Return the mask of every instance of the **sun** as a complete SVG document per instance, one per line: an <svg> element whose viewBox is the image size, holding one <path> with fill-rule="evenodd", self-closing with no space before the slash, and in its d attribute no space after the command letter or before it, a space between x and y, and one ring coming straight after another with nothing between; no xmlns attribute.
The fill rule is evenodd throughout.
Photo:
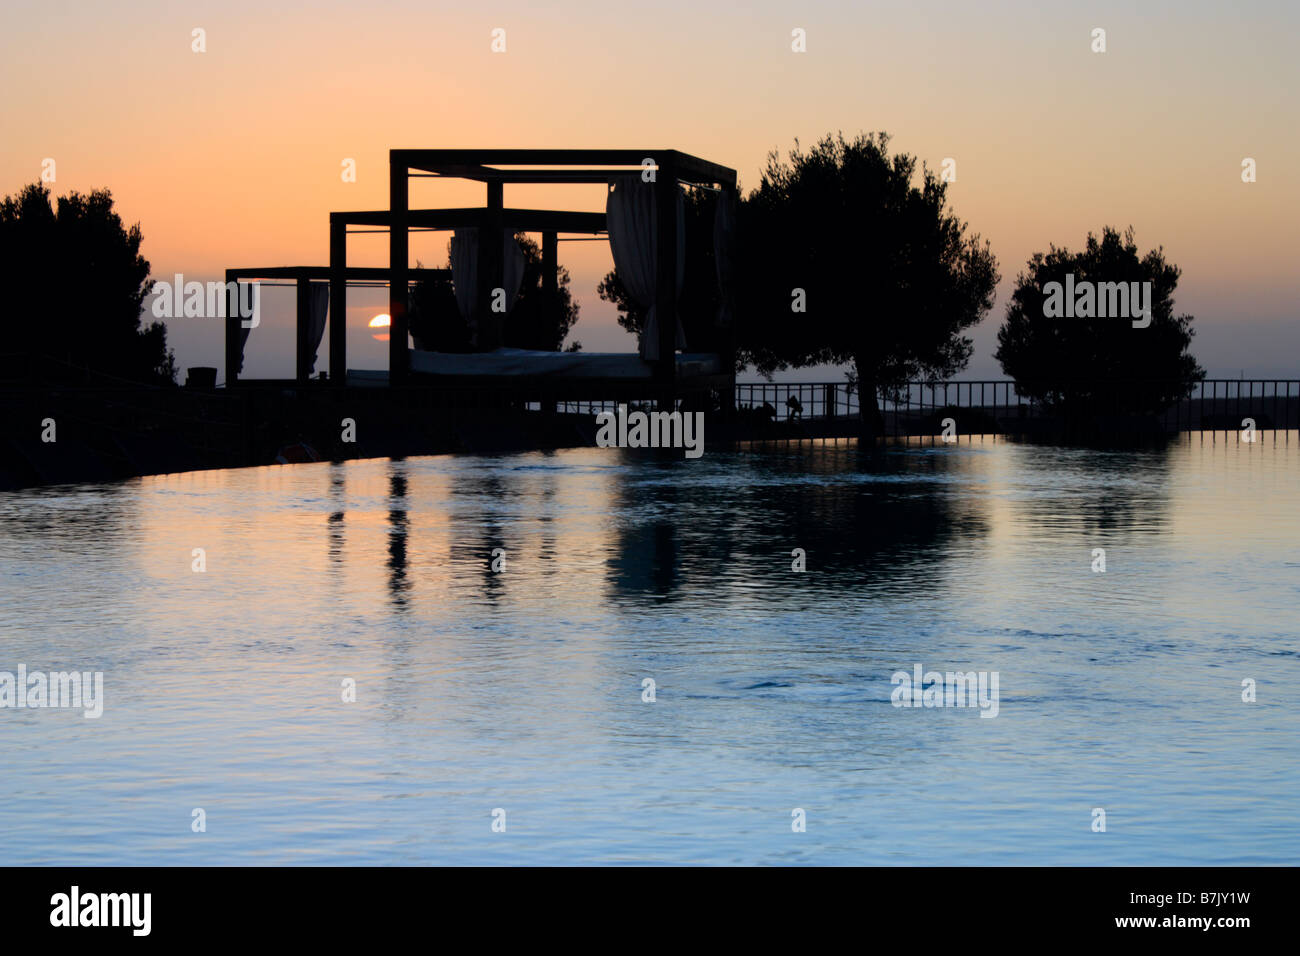
<svg viewBox="0 0 1300 956"><path fill-rule="evenodd" d="M369 328L382 331L373 332L372 337L378 341L387 341L391 338L388 330L391 325L391 318L389 314L383 313L375 316L368 323Z"/></svg>

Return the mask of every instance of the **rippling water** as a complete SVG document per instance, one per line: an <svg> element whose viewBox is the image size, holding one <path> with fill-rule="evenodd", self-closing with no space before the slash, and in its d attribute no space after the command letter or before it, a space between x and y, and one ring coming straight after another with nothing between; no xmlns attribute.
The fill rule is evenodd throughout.
<svg viewBox="0 0 1300 956"><path fill-rule="evenodd" d="M989 438L864 454L852 444L780 445L671 461L596 449L490 457L431 457L209 472L0 495L0 669L103 671L106 703L97 721L72 710L0 709L0 863L844 863L975 864L1295 863L1300 855L1297 689L1300 685L1300 436L1293 432L1242 445L1234 435L1190 435L1161 450L1103 452L1022 445ZM994 720L973 709L892 707L892 673L928 669L997 671L1001 700ZM205 810L207 832L191 832L192 809ZM1106 833L1092 832L1093 808L1106 810ZM1242 680L1256 680L1258 700L1242 702ZM807 572L791 571L793 549L805 549ZM792 832L792 809L805 810L807 832ZM1106 573L1092 571L1094 548L1106 549ZM505 810L506 832L492 832L493 809ZM344 679L356 681L356 702L341 700ZM655 702L642 702L643 679L655 681ZM504 549L504 571L489 568L494 548Z"/></svg>

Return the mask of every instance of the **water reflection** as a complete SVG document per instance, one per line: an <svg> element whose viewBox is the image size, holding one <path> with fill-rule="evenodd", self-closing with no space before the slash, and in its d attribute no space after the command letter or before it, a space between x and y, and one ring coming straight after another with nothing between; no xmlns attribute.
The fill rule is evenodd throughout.
<svg viewBox="0 0 1300 956"><path fill-rule="evenodd" d="M1300 661L1285 623L1294 613L1300 441L1254 446L1186 443L1157 452L1102 453L989 441L860 452L853 444L766 446L689 462L592 449L545 454L380 460L168 476L119 484L0 495L0 634L9 665L104 669L107 703L102 721L51 713L0 714L0 752L18 755L0 778L1 863L534 862L1033 862L1288 862L1300 851L1295 709L1241 704L1241 677L1258 675L1262 691L1300 684ZM914 662L1001 673L999 718L890 708L890 672ZM1099 800L1147 823L1102 848L1062 823L1063 808ZM198 849L165 820L208 799L238 824ZM507 805L517 840L494 840L483 813ZM1089 548L1125 537L1105 576L1089 570ZM789 841L789 807L811 806L809 832ZM356 679L356 703L339 702L340 678ZM642 703L640 680L658 680L658 702ZM492 548L506 549L507 571L491 572ZM206 573L191 570L192 549L207 549ZM807 552L807 572L791 571L793 549ZM1241 775L1240 766L1269 766L1268 775ZM1234 814L1204 814L1205 805L1234 806Z"/></svg>
<svg viewBox="0 0 1300 956"><path fill-rule="evenodd" d="M392 459L389 466L388 552L387 567L389 571L388 584L391 602L396 610L403 611L407 608L407 593L410 587L407 577L407 538L408 534L407 483L404 459Z"/></svg>
<svg viewBox="0 0 1300 956"><path fill-rule="evenodd" d="M1167 444L1139 449L1112 450L1052 449L1050 454L1043 454L1043 449L1030 445L1014 446L1006 464L1015 481L1035 493L1026 496L1020 509L1023 520L1042 532L1073 529L1087 533L1125 533L1140 529L1155 531L1169 525L1170 479L1179 439L1171 439Z"/></svg>
<svg viewBox="0 0 1300 956"><path fill-rule="evenodd" d="M633 603L640 597L710 599L742 589L761 589L773 598L805 593L808 588L849 592L931 586L941 579L942 567L956 539L971 547L985 534L987 520L978 501L960 492L958 481L963 465L940 453L917 451L887 454L860 451L854 446L819 444L715 458L707 465L679 462L641 462L625 471L612 494L611 513L619 516L606 575L612 598ZM803 577L792 569L801 550L808 569Z"/></svg>
<svg viewBox="0 0 1300 956"><path fill-rule="evenodd" d="M346 485L346 469L342 463L335 462L329 465L329 497L334 507L327 520L328 530L328 552L331 571L337 572L342 568L345 543Z"/></svg>

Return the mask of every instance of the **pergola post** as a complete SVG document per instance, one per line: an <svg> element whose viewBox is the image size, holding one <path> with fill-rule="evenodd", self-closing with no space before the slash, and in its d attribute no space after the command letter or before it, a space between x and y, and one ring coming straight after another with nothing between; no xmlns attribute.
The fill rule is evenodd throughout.
<svg viewBox="0 0 1300 956"><path fill-rule="evenodd" d="M346 354L347 244L346 222L331 215L330 232L330 291L329 324L330 359L329 377L333 385L340 387L346 384L347 358Z"/></svg>
<svg viewBox="0 0 1300 956"><path fill-rule="evenodd" d="M389 266L390 280L389 313L391 321L389 347L389 384L403 384L406 380L409 367L407 301L409 293L408 284L409 250L408 216L409 194L409 169L405 158L399 158L395 150L390 156L390 259Z"/></svg>
<svg viewBox="0 0 1300 956"><path fill-rule="evenodd" d="M554 321L558 322L561 305L558 288L558 233L552 230L542 232L542 278L543 300L545 311ZM543 400L541 406L542 412L553 413L556 408L555 401Z"/></svg>
<svg viewBox="0 0 1300 956"><path fill-rule="evenodd" d="M661 160L658 164L655 192L657 229L656 256L656 311L658 320L659 356L655 378L667 384L673 384L676 376L676 321L677 288L676 275L677 245L677 173L671 163Z"/></svg>
<svg viewBox="0 0 1300 956"><path fill-rule="evenodd" d="M227 388L234 387L238 382L240 362L241 322L239 314L239 298L237 288L237 277L232 270L226 270L225 363L225 380Z"/></svg>
<svg viewBox="0 0 1300 956"><path fill-rule="evenodd" d="M542 235L542 279L543 297L547 310L556 313L559 309L558 286L558 239L556 231L544 231Z"/></svg>
<svg viewBox="0 0 1300 956"><path fill-rule="evenodd" d="M478 345L482 349L496 349L502 344L504 328L504 314L493 311L494 290L504 287L504 229L503 220L504 198L503 182L490 180L487 185L487 209L483 225L478 231L477 316Z"/></svg>

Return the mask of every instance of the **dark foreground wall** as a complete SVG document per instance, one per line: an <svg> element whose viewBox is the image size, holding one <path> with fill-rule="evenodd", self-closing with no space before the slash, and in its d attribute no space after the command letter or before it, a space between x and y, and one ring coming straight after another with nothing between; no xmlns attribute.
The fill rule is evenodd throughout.
<svg viewBox="0 0 1300 956"><path fill-rule="evenodd" d="M30 390L0 394L0 489L70 482L102 481L141 475L300 461L398 456L463 451L483 452L594 444L593 416L530 414L487 396L473 404L427 393L394 394L385 389L326 389L258 388L206 391L186 389L78 388Z"/></svg>
<svg viewBox="0 0 1300 956"><path fill-rule="evenodd" d="M502 390L295 387L289 384L224 390L104 387L11 389L0 391L0 490L59 483L103 481L151 474L317 460L336 460L461 452L505 452L595 445L596 425L592 405L535 403L529 408ZM1096 413L1066 420L1028 405L885 409L878 434L882 439L940 435L945 418L952 417L958 435L1009 434L1040 441L1089 444L1154 439L1185 429L1241 429L1243 416L1253 416L1257 429L1287 428L1300 419L1300 397L1256 397L1231 401L1191 400L1159 417ZM792 418L785 405L777 405L770 416L751 406L723 416L715 403L706 417L706 448L724 447L736 442L858 437L862 431L857 415L842 409Z"/></svg>

